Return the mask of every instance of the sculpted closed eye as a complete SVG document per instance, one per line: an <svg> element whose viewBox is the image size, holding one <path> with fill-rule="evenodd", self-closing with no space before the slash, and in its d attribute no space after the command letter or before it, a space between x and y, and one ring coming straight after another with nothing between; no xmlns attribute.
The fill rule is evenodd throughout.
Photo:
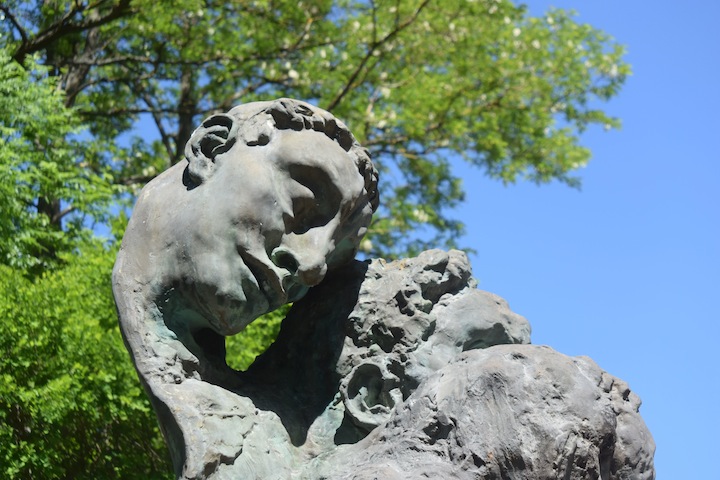
<svg viewBox="0 0 720 480"><path fill-rule="evenodd" d="M342 196L336 184L331 178L329 173L321 167L301 164L295 164L288 167L288 172L295 184L290 191L293 208L293 218L288 226L293 233L302 234L312 228L327 224L337 213L341 202Z"/></svg>

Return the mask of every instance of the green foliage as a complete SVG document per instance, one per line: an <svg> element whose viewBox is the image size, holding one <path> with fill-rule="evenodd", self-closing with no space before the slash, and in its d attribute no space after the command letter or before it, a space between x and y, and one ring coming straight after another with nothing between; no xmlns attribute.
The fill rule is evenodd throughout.
<svg viewBox="0 0 720 480"><path fill-rule="evenodd" d="M241 333L226 339L226 360L228 365L234 369L244 371L252 364L256 357L265 351L269 345L273 343L279 332L282 321L289 311L290 305L286 305L259 318L252 323Z"/></svg>
<svg viewBox="0 0 720 480"><path fill-rule="evenodd" d="M90 240L92 234L83 226L88 220L102 221L108 218L108 206L117 190L107 168L100 165L101 143L81 134L82 124L75 111L66 107L63 91L57 87L59 77L48 76L48 69L27 57L24 66L10 59L6 49L0 49L0 314L0 371L3 377L0 386L0 477L10 478L166 478L170 468L166 451L156 421L120 337L110 287L110 273L116 252Z"/></svg>
<svg viewBox="0 0 720 480"><path fill-rule="evenodd" d="M8 0L0 3L0 373L0 478L163 478L170 469L154 418L120 339L108 283L114 252L94 242L86 226L95 221L109 224L117 235L127 222L122 208L111 209L167 167L181 159L185 143L202 117L242 102L287 96L309 100L342 118L372 154L381 171L381 206L363 248L368 255L397 256L433 246L453 246L463 231L462 223L448 215L448 210L463 200L464 184L452 172L450 159L462 158L504 183L519 181L580 183L572 174L587 163L591 153L581 145L580 136L588 127L618 128L619 123L599 107L617 94L629 72L622 47L601 31L574 21L572 13L554 9L539 17L530 17L524 8L506 0L258 0L254 2L117 0L82 2L74 0ZM227 362L242 370L275 339L283 312L276 312L250 325L245 333L227 340Z"/></svg>
<svg viewBox="0 0 720 480"><path fill-rule="evenodd" d="M348 123L361 142L369 148L382 171L382 206L365 245L372 255L395 256L431 246L452 246L463 231L462 223L448 216L448 210L462 201L465 186L453 173L448 159L461 157L506 184L521 179L539 182L558 181L579 185L572 173L586 164L591 153L580 144L580 134L591 125L614 129L619 123L598 107L617 94L629 72L622 47L601 31L574 21L571 13L555 9L540 17L529 17L525 8L504 0L304 0L300 9L294 0L242 2L184 0L170 3L145 0L118 0L93 3L8 1L0 31L19 59L38 51L55 68L68 95L66 102L78 105L96 138L113 139L122 132L137 133L142 119L146 139L137 139L101 164L112 165L118 183L138 186L181 157L187 139L203 116L242 102L284 96L306 99L328 109ZM155 136L147 135L148 120L155 124Z"/></svg>
<svg viewBox="0 0 720 480"><path fill-rule="evenodd" d="M0 265L0 368L2 378L0 385L0 476L4 478L41 479L50 478L168 478L171 467L155 418L122 342L114 310L109 273L116 253L95 242L82 245L76 254L63 254L64 266L33 280L24 278L23 271Z"/></svg>
<svg viewBox="0 0 720 480"><path fill-rule="evenodd" d="M387 1L348 3L341 30L352 33L330 49L335 60L316 56L299 75L303 78L329 67L333 73L313 89L321 105L334 105L333 111L350 124L384 166L382 215L378 217L369 237L381 252L400 254L407 246L414 250L445 243L451 244L462 231L462 225L444 215L443 210L462 200L464 187L452 174L448 159L458 155L506 184L521 179L542 182L557 180L576 186L579 180L570 174L587 163L590 152L579 144L579 134L592 123L615 128L619 123L597 108L598 100L607 100L617 92L629 70L622 60L623 49L604 34L586 25L577 25L568 13L557 9L540 18L529 17L523 8L509 2L453 0L438 2L417 0L401 2ZM427 224L438 233L425 242L402 240Z"/></svg>
<svg viewBox="0 0 720 480"><path fill-rule="evenodd" d="M78 240L87 235L82 223L90 215L102 221L114 191L108 171L94 171L88 167L88 158L96 155L97 144L77 136L81 125L76 113L65 107L62 91L57 88L57 78L47 76L47 69L28 58L25 68L12 60L3 48L0 52L0 213L0 263L31 272L36 274L55 265L61 253L70 251Z"/></svg>

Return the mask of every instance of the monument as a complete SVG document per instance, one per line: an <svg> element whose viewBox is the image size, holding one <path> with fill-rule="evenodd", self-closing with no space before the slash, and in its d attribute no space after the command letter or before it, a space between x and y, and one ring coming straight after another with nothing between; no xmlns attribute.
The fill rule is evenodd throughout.
<svg viewBox="0 0 720 480"><path fill-rule="evenodd" d="M654 479L654 442L638 412L640 401L625 383L600 369L590 358L569 358L547 347L530 345L530 325L497 296L478 290L463 252L430 250L414 258L391 262L354 260L358 246L378 205L377 172L367 154L343 123L325 111L294 99L244 104L204 120L186 146L187 162L177 164L149 183L140 194L113 271L113 286L123 337L157 415L171 453L176 477L184 479ZM276 342L245 372L236 372L225 363L225 336L236 334L260 315L294 301Z"/></svg>

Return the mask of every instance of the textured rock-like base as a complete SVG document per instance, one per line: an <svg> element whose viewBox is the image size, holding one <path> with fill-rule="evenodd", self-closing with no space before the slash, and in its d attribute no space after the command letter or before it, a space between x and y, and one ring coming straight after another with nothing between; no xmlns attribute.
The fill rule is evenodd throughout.
<svg viewBox="0 0 720 480"><path fill-rule="evenodd" d="M602 371L592 360L582 357L570 358L547 347L524 345L504 345L464 353L457 361L440 370L421 385L397 410L392 419L380 427L354 448L341 451L328 463L321 476L334 479L416 479L427 478L543 480L560 479L654 479L653 459L654 443L638 412L640 401L623 382Z"/></svg>
<svg viewBox="0 0 720 480"><path fill-rule="evenodd" d="M530 325L497 296L477 289L464 253L432 250L415 258L392 262L356 262L330 275L292 308L275 343L245 373L231 371L224 363L223 338L206 331L204 336L184 336L163 327L168 321L162 308L146 308L147 318L126 329L128 344L144 356L137 364L173 454L178 479L474 479L487 480L654 479L653 441L638 412L640 401L623 382L601 370L591 359L567 357L547 347L530 345Z"/></svg>

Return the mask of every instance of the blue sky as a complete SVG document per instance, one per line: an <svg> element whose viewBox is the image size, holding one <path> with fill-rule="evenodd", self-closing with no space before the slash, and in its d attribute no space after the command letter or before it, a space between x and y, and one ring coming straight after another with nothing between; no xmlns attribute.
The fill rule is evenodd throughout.
<svg viewBox="0 0 720 480"><path fill-rule="evenodd" d="M720 478L713 461L717 454L716 432L720 430L720 363L717 358L720 317L715 303L720 299L720 160L718 145L720 141L720 1L638 2L623 0L527 1L531 14L540 15L551 6L578 11L577 20L603 30L627 47L633 73L618 97L605 106L609 113L622 119L621 131L590 130L582 141L594 154L589 166L579 172L584 184L581 192L559 184L541 186L525 183L505 187L464 164L455 165L468 190L467 203L456 215L467 223L467 233L461 244L478 250L471 258L481 288L504 296L513 310L527 317L533 328L533 343L546 344L565 354L590 356L604 369L626 381L644 401L640 411L657 443L656 466L659 480Z"/></svg>

